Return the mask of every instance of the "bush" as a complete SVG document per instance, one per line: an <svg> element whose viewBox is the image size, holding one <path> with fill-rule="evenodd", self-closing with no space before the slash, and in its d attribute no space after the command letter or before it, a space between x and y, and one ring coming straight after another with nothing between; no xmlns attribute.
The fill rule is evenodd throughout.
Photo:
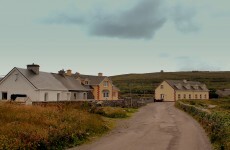
<svg viewBox="0 0 230 150"><path fill-rule="evenodd" d="M193 117L199 121L204 128L208 134L213 145L215 149L225 150L229 150L230 148L230 116L228 112L222 111L223 112L218 111L211 113L209 113L201 109L191 105L183 103L184 102L178 101L176 103L176 107L177 107L192 115Z"/></svg>
<svg viewBox="0 0 230 150"><path fill-rule="evenodd" d="M103 133L109 130L107 123L103 118L95 114L91 114L84 110L69 108L68 110L67 106L63 108L61 107L51 107L47 106L46 108L38 106L20 106L12 104L6 104L0 103L0 149L8 149L12 150L17 149L64 149L65 147L69 147L81 144L83 142L90 136L98 135Z"/></svg>
<svg viewBox="0 0 230 150"><path fill-rule="evenodd" d="M121 108L115 107L99 107L95 109L93 113L99 114L106 117L113 118L124 118L128 117L127 112L126 110Z"/></svg>

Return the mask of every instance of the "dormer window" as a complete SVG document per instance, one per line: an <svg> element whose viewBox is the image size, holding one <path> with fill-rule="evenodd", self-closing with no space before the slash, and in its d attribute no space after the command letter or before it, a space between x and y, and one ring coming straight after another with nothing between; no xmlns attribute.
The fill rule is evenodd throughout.
<svg viewBox="0 0 230 150"><path fill-rule="evenodd" d="M198 90L198 85L193 85L193 88L196 90Z"/></svg>
<svg viewBox="0 0 230 150"><path fill-rule="evenodd" d="M108 83L109 85L108 81L105 81L104 83L104 87L108 87Z"/></svg>
<svg viewBox="0 0 230 150"><path fill-rule="evenodd" d="M85 85L89 85L89 81L85 81Z"/></svg>

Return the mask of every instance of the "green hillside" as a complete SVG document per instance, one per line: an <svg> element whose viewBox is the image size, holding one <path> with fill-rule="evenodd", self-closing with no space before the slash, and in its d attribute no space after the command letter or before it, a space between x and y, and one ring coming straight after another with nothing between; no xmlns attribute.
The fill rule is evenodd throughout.
<svg viewBox="0 0 230 150"><path fill-rule="evenodd" d="M209 89L213 90L229 88L230 90L230 71L220 72L203 72L196 71L192 72L164 72L160 73L160 72L156 73L138 74L128 74L124 75L112 76L111 79L112 79L114 84L121 89L121 96L128 96L130 92L130 89L132 94L138 94L143 96L144 92L147 96L147 94L154 94L154 89L164 80L181 80L185 79L187 80L198 81L206 84Z"/></svg>

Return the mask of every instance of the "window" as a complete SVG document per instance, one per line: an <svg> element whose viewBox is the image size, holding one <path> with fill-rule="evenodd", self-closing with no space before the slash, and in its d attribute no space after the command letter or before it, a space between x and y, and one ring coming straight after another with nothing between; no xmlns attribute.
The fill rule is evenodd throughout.
<svg viewBox="0 0 230 150"><path fill-rule="evenodd" d="M105 98L109 98L109 91L105 90L107 91L103 91L103 97Z"/></svg>
<svg viewBox="0 0 230 150"><path fill-rule="evenodd" d="M197 99L197 94L195 94L195 99Z"/></svg>
<svg viewBox="0 0 230 150"><path fill-rule="evenodd" d="M87 93L84 93L83 95L83 99L86 100L87 98Z"/></svg>
<svg viewBox="0 0 230 150"><path fill-rule="evenodd" d="M162 86L159 88L163 89L164 87L164 85L160 85Z"/></svg>
<svg viewBox="0 0 230 150"><path fill-rule="evenodd" d="M184 99L186 99L186 94L184 94Z"/></svg>
<svg viewBox="0 0 230 150"><path fill-rule="evenodd" d="M44 101L48 101L48 93L45 93L44 96Z"/></svg>
<svg viewBox="0 0 230 150"><path fill-rule="evenodd" d="M179 93L178 95L178 99L181 99L181 95Z"/></svg>
<svg viewBox="0 0 230 150"><path fill-rule="evenodd" d="M108 87L108 81L105 81L104 83L104 87Z"/></svg>
<svg viewBox="0 0 230 150"><path fill-rule="evenodd" d="M7 100L8 95L7 92L2 92L2 100Z"/></svg>
<svg viewBox="0 0 230 150"><path fill-rule="evenodd" d="M202 94L200 94L200 99L202 99Z"/></svg>
<svg viewBox="0 0 230 150"><path fill-rule="evenodd" d="M191 94L189 94L189 99L191 99Z"/></svg>
<svg viewBox="0 0 230 150"><path fill-rule="evenodd" d="M89 81L85 81L85 85L89 85Z"/></svg>
<svg viewBox="0 0 230 150"><path fill-rule="evenodd" d="M74 94L74 98L76 101L77 97L77 94L75 92Z"/></svg>
<svg viewBox="0 0 230 150"><path fill-rule="evenodd" d="M60 101L60 93L57 93L57 101Z"/></svg>
<svg viewBox="0 0 230 150"><path fill-rule="evenodd" d="M207 99L206 93L204 96L205 99Z"/></svg>

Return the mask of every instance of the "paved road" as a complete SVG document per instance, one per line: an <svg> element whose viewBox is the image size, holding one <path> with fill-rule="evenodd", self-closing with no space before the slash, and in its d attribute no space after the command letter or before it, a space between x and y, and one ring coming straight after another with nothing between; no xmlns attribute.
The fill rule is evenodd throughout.
<svg viewBox="0 0 230 150"><path fill-rule="evenodd" d="M97 141L90 144L81 146L73 149L74 150L211 150L211 146L207 136L204 131L197 122L185 113L175 108L172 103L152 103L140 109L132 118L125 120L120 121L116 129L115 129L110 133Z"/></svg>

